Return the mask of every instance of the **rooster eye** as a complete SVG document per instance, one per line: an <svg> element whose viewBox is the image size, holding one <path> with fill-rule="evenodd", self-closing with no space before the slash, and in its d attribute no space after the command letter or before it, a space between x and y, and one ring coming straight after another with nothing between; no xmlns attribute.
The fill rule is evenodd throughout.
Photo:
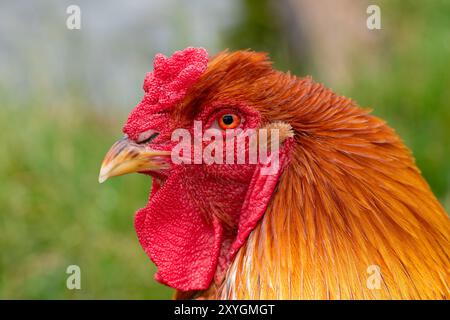
<svg viewBox="0 0 450 320"><path fill-rule="evenodd" d="M219 119L218 123L220 128L225 130L226 129L233 129L239 126L241 119L238 115L234 114L223 114Z"/></svg>

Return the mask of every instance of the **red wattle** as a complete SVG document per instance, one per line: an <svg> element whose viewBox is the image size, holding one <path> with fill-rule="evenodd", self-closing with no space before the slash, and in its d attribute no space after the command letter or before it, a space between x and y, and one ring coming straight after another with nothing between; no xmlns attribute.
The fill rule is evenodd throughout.
<svg viewBox="0 0 450 320"><path fill-rule="evenodd" d="M222 242L222 228L218 221L209 221L195 208L180 182L180 177L175 173L169 177L166 182L158 191L154 192L148 206L138 211L135 218L135 227L141 245L158 268L156 279L165 284L183 291L207 289L214 276Z"/></svg>

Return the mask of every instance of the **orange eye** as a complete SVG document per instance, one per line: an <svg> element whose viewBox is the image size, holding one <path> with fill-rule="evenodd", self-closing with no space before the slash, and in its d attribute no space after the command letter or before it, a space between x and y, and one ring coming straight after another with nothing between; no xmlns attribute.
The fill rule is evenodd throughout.
<svg viewBox="0 0 450 320"><path fill-rule="evenodd" d="M218 120L219 127L224 130L227 129L233 129L238 127L241 122L241 118L238 115L234 114L223 114Z"/></svg>

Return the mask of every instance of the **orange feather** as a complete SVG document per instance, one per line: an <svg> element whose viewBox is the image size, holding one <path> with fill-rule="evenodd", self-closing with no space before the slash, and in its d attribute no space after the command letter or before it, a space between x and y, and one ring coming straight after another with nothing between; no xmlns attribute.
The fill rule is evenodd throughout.
<svg viewBox="0 0 450 320"><path fill-rule="evenodd" d="M222 99L244 101L261 113L265 122L281 121L291 124L295 134L295 148L264 216L234 259L222 284L212 285L210 289L198 295L203 298L234 299L440 299L449 297L449 271L450 225L449 218L421 175L410 152L391 128L349 99L338 95L309 78L299 78L274 70L264 54L245 51L232 53L223 52L210 61L207 71L190 91L186 100L180 108L180 115L186 113L186 107ZM370 266L377 266L381 274L380 288L371 288L367 284Z"/></svg>

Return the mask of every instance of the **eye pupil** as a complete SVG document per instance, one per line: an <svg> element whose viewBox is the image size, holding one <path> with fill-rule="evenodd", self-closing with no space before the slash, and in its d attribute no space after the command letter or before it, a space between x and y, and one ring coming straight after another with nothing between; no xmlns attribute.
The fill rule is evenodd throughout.
<svg viewBox="0 0 450 320"><path fill-rule="evenodd" d="M230 113L228 114L223 114L218 120L218 124L220 128L224 130L229 129L233 129L237 128L240 124L241 122L241 118L236 114Z"/></svg>
<svg viewBox="0 0 450 320"><path fill-rule="evenodd" d="M234 121L234 117L231 115L227 114L222 117L222 120L225 125L231 125Z"/></svg>

